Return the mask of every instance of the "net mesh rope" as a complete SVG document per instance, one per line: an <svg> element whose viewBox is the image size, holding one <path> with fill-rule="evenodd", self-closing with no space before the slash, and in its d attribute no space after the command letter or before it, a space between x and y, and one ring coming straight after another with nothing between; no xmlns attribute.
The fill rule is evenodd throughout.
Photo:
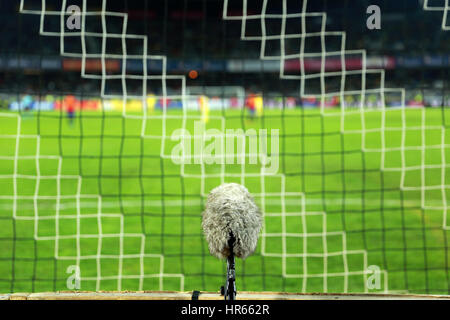
<svg viewBox="0 0 450 320"><path fill-rule="evenodd" d="M254 14L247 14L247 0L242 0L242 15L229 15L228 8L229 0L224 0L223 19L241 23L241 40L261 42L260 59L280 61L280 79L300 82L299 96L306 98L317 98L320 102L321 118L339 118L341 135L361 137L362 150L367 156L379 157L383 172L399 172L401 176L400 190L417 193L421 209L442 213L442 229L448 230L445 171L447 167L445 151L448 147L445 132L445 126L429 126L424 108L418 125L410 126L405 110L405 90L400 88L385 88L385 70L367 68L368 57L365 50L350 50L346 48L346 32L327 31L327 13L308 11L308 0L298 1L298 13L287 12L288 0L283 0L283 11L280 15L266 13L270 0L261 0L261 12ZM61 174L62 157L40 154L40 136L29 136L21 133L21 117L2 113L0 117L16 118L17 122L17 134L1 137L14 140L16 147L15 154L1 159L14 161L14 173L0 178L13 180L14 195L1 198L13 200L14 219L34 221L34 236L37 241L55 241L55 259L75 260L78 266L81 260L93 260L97 266L95 275L88 277L81 276L81 281L92 281L96 283L96 290L101 290L101 280L117 280L117 290L123 290L122 279L139 279L139 289L164 289L164 278L179 278L179 290L184 290L184 274L165 273L164 254L149 254L146 248L145 234L130 234L126 232L124 216L120 213L104 213L102 196L81 193L82 177ZM201 116L193 116L183 107L183 115L171 115L164 107L162 116L147 114L147 85L149 80L161 81L162 95L157 98L187 101L186 84L183 76L168 75L166 71L167 57L151 55L148 51L148 40L146 36L127 34L127 14L107 11L107 0L103 1L102 11L96 12L86 12L87 0L83 1L81 16L84 24L87 16L101 16L103 29L101 33L84 32L84 26L78 32L64 33L64 26L67 15L67 1L63 0L61 11L46 11L46 1L42 0L42 10L27 10L27 0L21 0L20 12L40 16L39 33L43 36L59 37L61 41L61 55L82 59L82 77L101 81L101 98L106 99L121 99L124 105L122 118L142 120L141 139L155 139L161 141L160 159L172 159L165 145L171 134L166 130L168 121L181 121L183 130L187 128L187 120L199 120ZM228 173L225 165L220 166L220 173L210 173L202 163L200 174L189 172L182 163L179 174L184 178L198 179L201 185L201 197L205 197L208 192L208 179L218 179L223 183L229 178L239 178L241 183L245 185L248 179L260 179L260 192L254 194L264 212L265 223L262 235L261 256L280 258L282 277L288 279L299 279L298 291L308 292L310 278L322 279L321 292L328 292L328 280L336 278L343 279L343 292L349 292L350 278L355 277L364 290L368 292L367 281L370 274L367 250L348 249L346 231L330 231L326 212L309 210L308 206L318 199L308 199L304 193L290 192L287 188L285 175L268 173L263 166L260 172L250 174L243 165L240 173ZM78 227L82 219L93 219L98 221L98 232L90 234L80 233L80 227L73 235L62 235L40 236L39 227L42 220L54 220L57 227L60 219L71 220ZM100 38L104 44L101 55L85 52L66 52L64 46L65 37L80 37L83 44L87 36ZM40 184L47 179L55 180L58 187L65 181L75 186L73 195L40 196ZM120 255L102 255L102 241L106 238L117 238L120 243ZM75 239L77 246L77 256L65 256L59 252L58 242L64 239ZM97 254L86 256L81 254L81 241L84 237L98 239ZM33 160L38 174L34 176L18 175L18 160ZM42 200L51 200L56 202L56 213L54 217L40 216L38 203ZM33 179L36 183L35 196L20 196L19 179ZM138 274L122 275L122 262L127 259L139 259L141 268ZM24 217L16 214L19 200L32 200L34 208L34 217ZM104 277L101 273L101 265L109 259L118 259L119 266L117 275ZM128 114L124 106L129 98L140 99L144 106L142 115ZM127 54L126 42L127 38L143 41L144 54L140 55ZM126 58L142 59L143 66L142 73L135 75L127 74ZM45 18L51 15L61 17L61 32L46 32L45 27ZM107 72L105 65L108 58L123 60L122 74L112 75ZM108 53L105 42L109 38L123 39L122 55ZM102 59L102 75L90 74L85 69L86 61L91 58ZM118 17L123 19L122 33L117 34L107 31L107 17ZM40 159L53 160L57 169L54 175L41 175L39 169ZM116 219L121 231L115 234L103 233L102 218ZM36 156L21 156L19 151L24 140L35 140ZM81 214L81 203L84 199L94 199L97 204L95 215ZM113 95L106 92L108 80L121 80L123 95ZM124 244L126 238L136 238L141 244L137 254L129 254ZM133 80L142 80L142 95L127 94L127 84ZM278 19L281 23L281 33L268 34L265 26L268 19ZM165 82L169 79L181 81L181 93L173 95L168 93ZM306 72L304 62L314 58L320 59L320 71L315 73ZM360 56L363 66L358 70L346 68L346 57ZM160 61L162 66L160 75L147 75L147 64L153 60ZM369 93L380 97L381 109L369 109L365 107ZM162 122L162 133L149 135L147 127L153 118ZM58 215L62 207L62 200L72 201L76 213L72 215ZM387 109L385 101L387 95L400 97L401 105L399 109ZM444 11L442 28L446 31L446 19L449 6L447 0L445 7L431 7L426 0L423 9ZM288 252L286 242L291 239L301 239L302 247L298 252ZM357 111L347 109L345 102L349 96L359 96L359 107ZM442 173L441 183L430 186L426 176L436 170ZM321 43L321 51L311 52L307 47L308 38L319 38ZM326 110L327 98L340 97L341 109ZM286 64L294 60L299 62L299 74L290 74L284 71ZM425 157L428 150L438 151L441 157L437 163L429 164ZM401 153L401 164L390 168L386 159L395 153ZM322 244L322 252L308 252L308 241L320 240ZM247 25L255 21L260 23L260 34L247 35ZM308 268L310 261L317 258L322 262L322 272L312 272ZM144 279L149 277L159 278L159 286L155 288L144 288ZM270 252L270 240L281 238L282 252ZM412 164L408 162L408 152L421 152L421 163ZM301 48L299 53L287 52L286 43L297 40ZM321 219L321 230L310 231L307 224L310 219ZM267 232L269 221L281 221L281 232ZM441 144L428 144L427 136L430 132L441 135ZM279 42L280 54L268 54L266 48L274 42ZM291 218L298 219L301 229L291 232L287 223ZM340 78L340 88L329 89L327 82L328 78ZM159 266L159 272L147 274L144 261ZM379 122L373 127L368 121L367 114L379 113ZM340 258L341 263L332 271L328 270L328 259ZM265 192L266 184L275 182L280 186L279 192ZM382 269L383 291L389 292L388 273ZM340 59L338 70L329 71L329 59ZM361 87L348 89L349 78L357 79ZM390 142L391 136L401 135L401 144L393 146ZM442 193L441 201L429 200L428 193ZM274 201L280 203L280 212L271 212L270 205ZM225 128L227 119L222 116L211 116ZM390 126L393 117L402 117L401 126ZM412 132L420 138L412 144L407 135ZM330 242L342 244L338 248L328 249ZM421 179L413 180L409 178L411 173L418 174ZM402 206L405 202L392 201L393 206ZM368 78L378 84L370 88ZM360 199L345 199L359 203L365 201ZM348 259L353 256L361 256L360 260ZM318 80L318 87L309 84ZM359 121L357 128L352 124L355 120ZM297 23L294 27L290 27L290 22ZM302 268L290 268L299 264ZM170 204L170 199L162 204Z"/></svg>
<svg viewBox="0 0 450 320"><path fill-rule="evenodd" d="M163 279L171 277L179 278L179 291L184 290L184 275L164 273L164 256L160 254L147 254L145 234L126 233L124 227L124 216L120 213L113 214L103 212L101 196L97 195L81 194L82 176L61 176L61 157L50 157L40 154L39 136L21 136L20 116L15 116L17 120L17 135L5 137L16 140L16 153L13 158L15 162L13 178L14 184L14 219L29 219L34 220L34 238L39 241L55 241L55 259L75 261L79 268L81 260L91 260L96 262L96 276L86 277L81 273L80 281L92 281L96 283L96 291L101 290L101 280L117 280L117 290L123 290L122 279L139 279L139 290L143 290L144 278L158 278L159 286L151 289L164 290ZM50 11L46 9L46 1L42 0L42 10L27 10L26 1L22 0L20 4L20 12L27 14L33 14L41 16L39 32L42 36L60 37L61 56L80 58L82 62L82 77L101 80L101 95L102 99L111 98L117 98L123 100L123 118L130 118L135 116L126 113L125 106L127 99L132 98L140 99L145 107L147 103L147 83L150 79L161 81L164 98L171 98L165 90L165 83L167 79L179 79L183 84L183 92L185 91L184 76L166 75L166 57L147 54L148 46L148 40L146 36L127 34L128 14L107 11L107 0L103 1L101 12L86 12L87 0L84 0L81 14L82 24L80 31L64 34L66 19L73 12L67 11L68 7L67 0L62 0L61 11ZM21 158L18 154L22 139L37 139L37 147L35 159L37 176L23 177L17 175L17 161ZM16 215L17 201L21 199L17 191L17 182L19 178L35 179L36 183L35 196L28 197L34 201L34 217L21 217ZM58 192L54 197L44 198L56 201L56 215L40 217L38 203L40 182L45 179L55 179ZM54 159L57 165L58 171L54 176L41 176L39 172L39 162L41 158ZM77 256L66 256L60 253L58 243L63 239L76 239ZM86 52L85 40L86 36L101 38L103 44L101 54L93 54ZM82 255L80 239L85 238L98 239L97 254L91 255ZM39 223L46 219L54 220L56 225L56 235L47 237L39 236ZM119 255L102 254L102 243L105 238L119 239ZM85 32L86 16L97 16L101 18L102 24L102 33ZM83 52L66 52L64 45L64 40L66 36L81 38ZM105 62L109 58L121 59L124 63L121 74L113 75L107 74ZM117 275L101 276L101 264L108 259L115 259L119 262ZM50 15L60 16L61 20L61 33L49 32L45 30L45 18ZM62 236L58 234L58 223L62 219L68 219L77 226L75 234ZM122 55L110 54L106 51L106 42L107 38L117 38L122 40ZM143 55L133 55L127 54L126 40L131 39L142 41L144 50ZM101 59L102 67L102 75L90 74L85 69L87 58L94 58ZM143 66L142 74L128 74L126 66L127 58L141 59ZM122 82L123 95L108 94L105 90L107 80L118 79ZM81 214L80 201L86 198L97 200L96 214ZM117 17L122 19L122 33L108 33L106 23L107 17ZM142 94L135 96L127 94L127 79L139 80L143 82ZM80 223L84 218L88 221L97 220L98 232L90 234L80 232ZM120 229L120 233L106 233L102 231L103 218L113 218ZM60 196L60 186L62 180L69 180L77 185L76 190L73 195ZM76 214L60 216L61 199L71 199L74 204ZM139 273L124 275L122 271L123 262L129 259L139 263ZM149 60L157 60L162 62L162 74L157 76L147 74L147 64ZM147 108L143 107L144 114L137 117L142 120L142 139L151 139L155 137L146 135ZM133 244L139 243L139 247L130 249L136 254L126 254L125 239L136 239ZM148 257L147 262L157 266L160 272L151 274L145 272L145 261ZM164 114L163 119L168 115Z"/></svg>
<svg viewBox="0 0 450 320"><path fill-rule="evenodd" d="M442 30L446 31L450 30L450 27L447 22L448 14L450 8L448 0L439 1L439 2L428 0L424 0L424 10L433 11L441 11L443 12L442 25Z"/></svg>

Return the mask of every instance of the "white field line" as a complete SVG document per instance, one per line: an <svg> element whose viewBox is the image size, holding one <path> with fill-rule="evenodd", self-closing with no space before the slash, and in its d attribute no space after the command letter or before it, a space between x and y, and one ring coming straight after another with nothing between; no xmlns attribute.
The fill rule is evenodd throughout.
<svg viewBox="0 0 450 320"><path fill-rule="evenodd" d="M387 210L386 206L391 207L422 207L421 200L406 200L402 201L394 199L386 199L382 200L372 199L366 199L364 202L361 198L329 199L310 198L305 200L305 205L319 205L323 204L333 206L344 205L357 206L364 204L368 206L376 206L382 204ZM203 207L203 202L199 200L143 200L134 200L110 201L102 199L102 208L116 208L120 206L131 208L140 208L143 203L145 207L180 207L184 205L186 207ZM284 204L301 207L301 199L279 199L267 198L264 203L271 205L280 205L284 200ZM91 201L80 201L79 207L87 209L98 208L98 201L93 200ZM79 205L75 202L71 203L59 203L60 210L71 209L76 209ZM34 209L34 203L20 203L20 209L25 210L30 210ZM439 208L442 205L442 201L427 201L427 206ZM13 203L0 203L0 208L6 210L11 210L13 207ZM46 209L56 209L56 202L55 205L41 205Z"/></svg>

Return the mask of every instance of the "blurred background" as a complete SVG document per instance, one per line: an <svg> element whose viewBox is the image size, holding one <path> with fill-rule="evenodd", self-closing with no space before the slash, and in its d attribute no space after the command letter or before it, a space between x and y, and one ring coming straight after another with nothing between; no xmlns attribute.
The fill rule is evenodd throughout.
<svg viewBox="0 0 450 320"><path fill-rule="evenodd" d="M299 82L280 80L280 61L261 61L260 56L260 41L240 41L241 23L226 23L222 20L223 0L192 0L187 1L125 1L108 3L108 10L129 13L128 33L147 35L149 39L149 54L167 56L167 73L172 74L184 74L187 79L187 86L204 87L213 86L232 87L233 96L238 91L240 96L252 93L263 93L267 107L281 107L280 97L288 98L288 105L292 107L317 106L319 102L309 99L305 101L299 95ZM367 49L367 68L382 68L386 70L386 87L407 89L406 103L411 106L423 105L436 107L449 105L448 89L450 33L441 32L442 11L423 11L423 1L417 0L382 1L328 1L320 0L308 2L308 11L327 12L326 30L347 32L346 47L353 50ZM37 108L52 108L52 101L58 96L69 94L86 97L99 95L99 82L79 78L81 66L80 59L59 56L59 39L52 37L42 37L37 33L27 32L35 29L40 17L33 15L19 15L18 10L18 1L1 1L1 25L3 34L0 40L0 88L2 108L19 108L15 103L23 95L33 96L33 100L41 101ZM381 8L382 30L368 30L366 8L374 3ZM86 49L88 53L101 53L102 45L100 38L86 37ZM56 16L45 19L45 30L56 32L60 31L60 19ZM248 36L259 35L261 27L260 20L249 20L246 27ZM305 72L320 71L320 57L306 60ZM347 55L347 68L360 68L362 63L361 55ZM117 59L108 59L107 68L110 73L121 73L122 63ZM127 63L127 71L142 73L142 61L131 59ZM141 54L143 49L142 42L128 43L128 54ZM240 1L229 1L229 15L237 14L243 9ZM261 1L248 1L249 15L261 12ZM71 52L81 52L81 44L76 41L66 41L66 51ZM299 65L298 61L286 61L285 72L295 74L299 69ZM280 28L279 21L267 18L266 26L268 34ZM280 46L268 41L266 55L276 55L280 53ZM149 61L148 74L158 74L161 65L159 61ZM91 31L101 31L101 24L88 18L85 26ZM281 12L281 3L269 1L268 14ZM168 82L168 93L179 91L181 84L177 81ZM108 32L121 33L121 23L109 23ZM308 42L308 49L321 51L319 39ZM59 1L46 1L47 10L59 10ZM101 1L88 1L89 10L101 9ZM298 10L297 1L288 1L287 13ZM99 72L100 63L93 61L87 67L88 71ZM398 97L386 97L389 106L395 106L401 103ZM117 84L110 84L108 90L112 93L119 93L121 87ZM358 105L358 96L347 101L347 106ZM161 95L161 90L150 86L149 94ZM171 101L168 108L181 108L181 102ZM286 50L299 51L298 44L293 42ZM337 79L326 86L339 88L341 82ZM330 98L327 106L338 106L339 102ZM371 104L380 104L379 98L373 96ZM22 107L31 101L28 97L23 103ZM114 50L114 44L108 45L108 50ZM28 1L27 6L33 7L33 1ZM34 6L39 7L41 2L36 0ZM332 46L332 40L327 40L327 46ZM221 95L213 92L210 97ZM320 24L318 19L310 23Z"/></svg>
<svg viewBox="0 0 450 320"><path fill-rule="evenodd" d="M255 256L237 263L238 290L290 292L343 292L450 293L450 254L448 209L450 182L450 135L446 130L450 112L450 31L446 31L448 0L428 1L428 5L440 10L425 10L422 0L122 0L22 0L0 0L0 229L0 292L29 292L67 290L68 270L81 269L81 290L218 290L224 281L225 263L210 256L201 228L201 215L208 192L223 182L237 182L247 187L264 213L264 226ZM171 158L177 145L172 133L181 128L192 131L199 120L209 129L277 130L266 142L269 154L279 165L277 173L268 173L264 164L228 164L206 163L181 165ZM81 31L66 27L61 4L86 6ZM378 4L381 15L381 30L367 29L367 7ZM380 276L376 284L367 281L375 273ZM301 11L313 14L302 20ZM126 27L119 13L127 14Z"/></svg>

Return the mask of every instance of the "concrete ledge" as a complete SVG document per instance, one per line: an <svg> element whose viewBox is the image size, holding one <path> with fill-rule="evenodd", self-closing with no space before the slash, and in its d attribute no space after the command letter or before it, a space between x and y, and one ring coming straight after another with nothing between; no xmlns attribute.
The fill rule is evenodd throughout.
<svg viewBox="0 0 450 320"><path fill-rule="evenodd" d="M192 292L147 291L141 292L67 292L45 293L18 293L7 295L0 295L0 300L192 300ZM238 292L237 297L238 300L450 300L450 296L436 295L421 295L379 294L304 294L288 293L266 292ZM223 296L216 292L201 292L199 296L199 300L223 300Z"/></svg>

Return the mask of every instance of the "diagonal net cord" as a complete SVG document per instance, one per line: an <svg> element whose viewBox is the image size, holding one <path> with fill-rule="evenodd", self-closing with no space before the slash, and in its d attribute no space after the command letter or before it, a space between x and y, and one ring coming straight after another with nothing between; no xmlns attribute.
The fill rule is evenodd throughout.
<svg viewBox="0 0 450 320"><path fill-rule="evenodd" d="M117 290L122 290L122 279L139 279L139 290L144 290L144 278L154 278L159 280L159 290L163 290L163 278L180 278L180 291L184 291L184 275L178 274L164 273L164 256L160 254L146 254L146 236L142 234L136 234L126 233L124 226L125 222L123 214L117 213L103 213L102 208L102 197L98 195L81 194L82 176L64 176L61 172L63 158L58 156L40 155L40 136L25 136L21 134L21 118L17 115L17 134L2 137L16 140L16 152L14 156L7 158L14 161L15 172L12 177L14 185L13 207L14 218L20 220L34 220L34 239L41 241L55 241L55 259L76 261L76 265L80 268L80 260L93 260L96 264L96 274L84 277L81 269L81 281L95 281L97 291L101 290L101 280L117 280ZM60 37L60 54L67 57L78 58L82 61L81 77L101 81L101 97L105 99L121 99L123 104L123 117L130 118L137 118L142 120L142 137L145 138L145 132L148 118L147 113L147 81L153 79L161 81L162 85L162 96L168 99L166 84L166 79L179 79L184 84L184 76L170 76L166 74L166 57L148 55L148 40L146 36L127 34L128 15L123 13L111 12L106 11L107 0L102 1L102 10L97 12L86 12L87 0L83 0L83 6L81 14L82 26L80 32L64 33L65 28L67 1L63 0L61 11L46 11L46 0L42 0L41 10L26 10L26 0L21 0L20 7L20 13L40 15L40 34L44 36ZM17 215L17 202L25 197L20 197L20 188L17 182L20 177L17 173L19 160L24 158L19 154L20 145L23 139L35 139L37 147L35 156L36 162L36 176L25 177L36 181L35 195L29 198L34 201L34 217L23 217ZM52 159L58 162L58 173L53 176L40 176L39 159ZM57 186L57 195L53 197L43 197L39 195L40 182L44 179L53 179ZM54 216L40 216L38 202L42 198L55 200L56 212ZM129 98L138 99L142 101L144 116L128 115L124 106ZM102 33L85 32L86 16L99 16L102 21ZM101 54L91 54L86 52L86 40L87 36L101 38L103 44ZM119 239L119 254L102 254L102 241L106 238ZM82 53L65 51L64 43L65 37L81 37ZM76 239L77 256L69 256L60 251L60 241L67 239ZM142 60L143 66L142 74L136 75L127 75L126 64L129 58ZM60 16L61 26L61 32L51 32L45 31L45 17L50 16ZM40 236L39 223L43 220L55 220L56 235ZM119 59L123 60L122 73L118 75L107 74L106 59ZM118 261L118 272L114 275L102 276L102 262L108 259L114 259ZM143 48L143 55L133 55L127 54L127 39L142 40ZM107 17L122 18L122 34L107 33ZM109 54L106 50L106 42L108 38L122 39L122 54ZM142 95L127 95L127 79L141 80L143 84ZM84 238L89 239L97 239L97 254L82 255L83 248L80 240ZM86 73L86 59L100 59L102 66L101 75ZM108 80L121 80L123 95L108 94L105 89ZM97 209L95 214L82 214L81 199L97 200ZM123 262L127 259L134 261L139 261L139 274L123 274ZM71 179L78 185L73 195L61 195L61 181ZM80 224L82 220L88 221L97 221L98 232L89 234L80 232ZM147 75L147 64L149 59L160 61L162 68L161 75ZM76 232L72 234L59 235L59 224L63 219L76 225ZM107 233L102 230L102 226L104 218L114 219L119 233ZM71 215L60 215L63 206L60 201L66 199L76 202L69 207L75 208L75 213ZM126 254L126 252L135 252L137 247L126 248L127 239L140 244L137 254ZM159 272L146 272L146 262L157 268ZM10 115L0 114L1 117Z"/></svg>

